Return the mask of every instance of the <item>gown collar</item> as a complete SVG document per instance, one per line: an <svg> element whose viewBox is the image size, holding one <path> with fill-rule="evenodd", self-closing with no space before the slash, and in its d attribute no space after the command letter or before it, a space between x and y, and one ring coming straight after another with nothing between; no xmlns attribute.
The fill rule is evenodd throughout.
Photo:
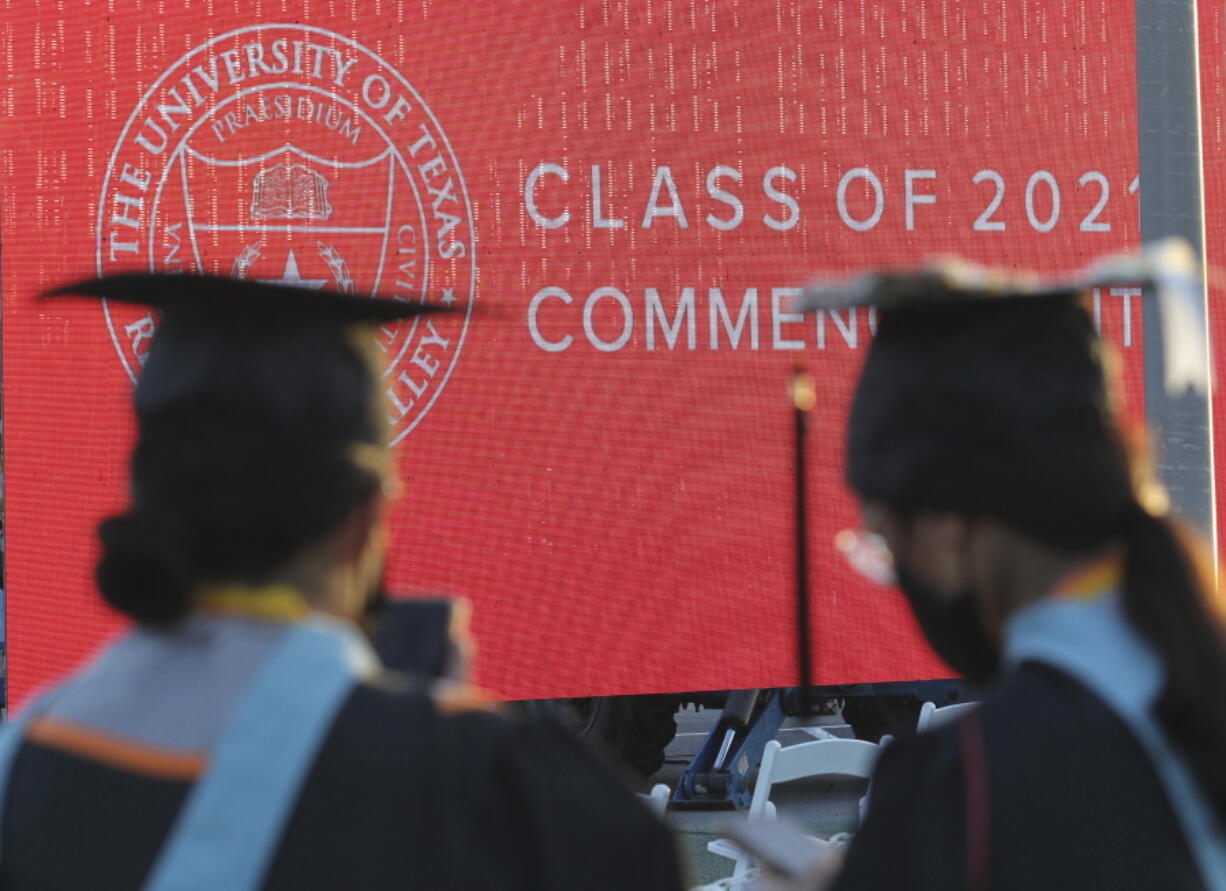
<svg viewBox="0 0 1226 891"><path fill-rule="evenodd" d="M1148 755L1164 787L1208 889L1226 889L1226 831L1218 821L1187 763L1169 742L1152 712L1165 684L1165 670L1160 658L1128 621L1117 586L1071 591L1063 587L1056 593L1027 605L1009 618L1004 631L1004 663L1007 669L1016 669L1022 662L1035 661L1057 668L1079 681L1123 720Z"/></svg>

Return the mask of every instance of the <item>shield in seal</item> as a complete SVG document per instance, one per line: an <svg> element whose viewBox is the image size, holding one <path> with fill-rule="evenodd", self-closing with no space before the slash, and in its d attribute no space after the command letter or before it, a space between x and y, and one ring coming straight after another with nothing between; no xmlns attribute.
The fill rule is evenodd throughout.
<svg viewBox="0 0 1226 891"><path fill-rule="evenodd" d="M328 287L350 293L378 293L383 277L391 220L396 209L396 183L391 150L385 149L372 158L348 162L316 156L292 145L253 156L233 160L207 156L188 146L175 163L182 165L182 190L174 197L183 201L183 206L163 209L183 220L195 267L203 267L205 254L233 258L229 272L236 277L291 283L304 287ZM222 176L238 186L240 202L194 202L191 196L208 192ZM217 167L230 168L220 176Z"/></svg>
<svg viewBox="0 0 1226 891"><path fill-rule="evenodd" d="M347 37L308 25L270 24L237 29L200 44L164 71L132 113L113 151L102 190L97 229L98 274L135 269L196 271L340 290L379 299L443 302L465 311L410 320L379 328L376 341L386 357L385 383L394 442L411 433L437 399L460 356L475 295L476 248L471 206L457 159L441 126L412 85L380 56ZM155 315L113 302L102 307L111 337L127 373L135 380L157 322Z"/></svg>

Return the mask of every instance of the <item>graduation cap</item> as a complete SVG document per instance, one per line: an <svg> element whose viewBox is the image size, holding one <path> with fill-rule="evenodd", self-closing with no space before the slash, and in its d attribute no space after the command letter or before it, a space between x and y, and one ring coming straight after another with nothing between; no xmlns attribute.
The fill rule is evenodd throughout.
<svg viewBox="0 0 1226 891"><path fill-rule="evenodd" d="M354 296L337 292L203 274L123 273L53 288L45 296L74 295L148 306L159 311L162 317L136 386L137 415L145 416L180 408L204 417L223 413L228 423L265 415L272 424L309 426L328 412L311 410L345 400L344 393L371 369L354 366L361 357L353 336L354 326L379 325L450 309L428 303ZM349 424L349 431L324 423L309 434L378 441L366 424Z"/></svg>
<svg viewBox="0 0 1226 891"><path fill-rule="evenodd" d="M1082 297L1092 288L1122 284L1149 285L1157 292L1163 326L1167 388L1181 393L1189 386L1204 387L1208 368L1199 275L1187 244L1167 240L1136 253L1105 258L1077 276L1061 279L993 270L949 259L912 271L870 273L846 283L820 283L805 290L799 304L810 311L870 304L878 309L877 333L867 355L851 408L847 445L847 479L860 497L906 507L998 516L1039 540L1062 547L1094 547L1116 532L1140 493L1134 491L1133 469L1104 372L1104 351Z"/></svg>
<svg viewBox="0 0 1226 891"><path fill-rule="evenodd" d="M238 330L252 324L264 325L337 327L349 324L386 322L429 313L448 311L445 307L399 300L360 297L324 289L313 289L278 283L194 273L120 273L99 278L85 280L47 290L45 296L75 295L149 306L161 310L172 325L178 318L220 329Z"/></svg>
<svg viewBox="0 0 1226 891"><path fill-rule="evenodd" d="M1047 277L1028 271L993 269L953 257L940 258L918 269L897 271L873 271L846 281L815 281L803 290L794 307L801 312L871 305L883 311L901 308L929 306L995 299L1075 299L1095 288L1137 285L1150 288L1156 296L1162 331L1165 386L1172 395L1180 395L1189 388L1205 394L1209 371L1201 267L1190 244L1182 238L1172 237L1148 243L1138 250L1101 257L1077 274L1064 277Z"/></svg>

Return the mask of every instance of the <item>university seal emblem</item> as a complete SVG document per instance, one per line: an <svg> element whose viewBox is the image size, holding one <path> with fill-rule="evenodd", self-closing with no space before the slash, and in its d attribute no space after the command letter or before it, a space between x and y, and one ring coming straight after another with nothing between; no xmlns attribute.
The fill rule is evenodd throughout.
<svg viewBox="0 0 1226 891"><path fill-rule="evenodd" d="M141 268L206 272L409 301L435 300L463 310L449 315L413 319L379 329L376 342L389 360L385 378L394 441L408 435L437 399L461 352L474 297L476 249L471 207L457 159L438 121L412 85L376 53L341 35L304 25L270 24L231 31L196 47L164 71L144 95L121 134L110 159L100 198L97 231L98 274ZM151 313L114 303L103 306L108 329L126 371L135 380L158 320Z"/></svg>

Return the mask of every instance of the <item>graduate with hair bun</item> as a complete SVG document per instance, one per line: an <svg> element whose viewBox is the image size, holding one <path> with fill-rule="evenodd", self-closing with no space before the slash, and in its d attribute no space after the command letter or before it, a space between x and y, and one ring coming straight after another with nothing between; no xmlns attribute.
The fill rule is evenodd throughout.
<svg viewBox="0 0 1226 891"><path fill-rule="evenodd" d="M506 718L463 681L428 676L445 660L412 652L396 661L422 670L405 674L385 669L360 630L380 598L385 510L396 490L373 326L437 310L432 306L194 275L131 274L80 283L56 292L140 303L160 310L162 319L134 394L138 439L131 458L131 504L101 524L97 583L104 600L133 621L133 628L74 676L24 710L0 736L0 889L437 889L678 889L680 881L671 836L638 800L559 728Z"/></svg>

